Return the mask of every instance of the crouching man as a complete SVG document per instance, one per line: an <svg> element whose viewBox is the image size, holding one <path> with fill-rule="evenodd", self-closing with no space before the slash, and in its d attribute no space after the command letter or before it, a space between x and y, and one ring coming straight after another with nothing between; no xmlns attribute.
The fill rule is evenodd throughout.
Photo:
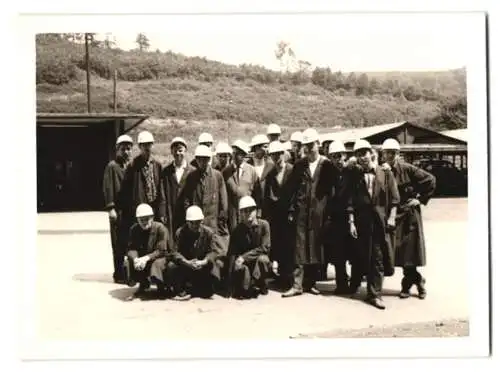
<svg viewBox="0 0 500 372"><path fill-rule="evenodd" d="M161 295L165 295L165 290L163 274L167 261L166 255L168 248L168 232L166 228L162 223L154 221L154 210L147 204L140 204L136 210L136 214L137 222L130 228L129 242L126 262L125 267L128 274L128 285L132 287L139 283L139 287L137 291L126 299L129 301L141 296L149 288L151 283L156 284L157 288Z"/></svg>
<svg viewBox="0 0 500 372"><path fill-rule="evenodd" d="M173 284L176 295L173 300L188 300L195 295L202 298L211 298L214 293L214 288L216 281L220 280L220 266L217 259L223 254L223 247L215 233L208 227L202 224L204 217L202 210L197 206L190 206L186 212L186 221L185 225L179 228L176 233L173 257L173 261L169 263L167 270L170 279Z"/></svg>
<svg viewBox="0 0 500 372"><path fill-rule="evenodd" d="M260 294L265 295L269 292L266 283L266 279L270 270L270 260L268 256L270 249L270 230L269 223L265 220L257 218L257 206L255 200L249 196L243 196L239 202L239 206L240 222L231 234L228 253L230 265L230 284L233 297L239 299L256 297Z"/></svg>

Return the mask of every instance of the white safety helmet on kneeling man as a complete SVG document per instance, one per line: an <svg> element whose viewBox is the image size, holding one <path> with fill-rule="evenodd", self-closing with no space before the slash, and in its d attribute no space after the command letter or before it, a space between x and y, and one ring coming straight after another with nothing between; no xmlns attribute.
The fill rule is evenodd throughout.
<svg viewBox="0 0 500 372"><path fill-rule="evenodd" d="M244 196L240 199L239 204L239 210L240 210L248 208L256 208L257 206L255 200L250 196Z"/></svg>
<svg viewBox="0 0 500 372"><path fill-rule="evenodd" d="M152 207L149 205L144 203L139 205L138 206L136 209L136 216L137 218L153 216L154 214Z"/></svg>
<svg viewBox="0 0 500 372"><path fill-rule="evenodd" d="M188 209L186 211L186 221L200 221L204 219L204 216L202 211L201 208L195 205L188 207Z"/></svg>

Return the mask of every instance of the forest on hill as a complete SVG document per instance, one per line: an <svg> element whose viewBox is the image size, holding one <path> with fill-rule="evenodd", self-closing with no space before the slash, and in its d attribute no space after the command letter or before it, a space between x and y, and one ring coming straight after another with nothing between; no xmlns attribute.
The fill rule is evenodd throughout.
<svg viewBox="0 0 500 372"><path fill-rule="evenodd" d="M117 48L110 39L91 39L90 56L92 107L93 112L113 112L113 77L116 70L118 81L118 112L147 114L154 118L188 121L228 121L244 123L266 124L273 122L290 128L312 126L322 128L345 127L360 127L406 120L438 130L462 128L467 127L466 69L432 72L351 72L333 71L327 67L315 66L295 56L289 43L278 42L274 54L283 66L281 72L250 64L232 65L195 56L187 56L170 51L151 51L146 35L138 34L136 50L126 51ZM39 34L36 38L36 79L38 112L87 112L86 95L85 50L81 34Z"/></svg>

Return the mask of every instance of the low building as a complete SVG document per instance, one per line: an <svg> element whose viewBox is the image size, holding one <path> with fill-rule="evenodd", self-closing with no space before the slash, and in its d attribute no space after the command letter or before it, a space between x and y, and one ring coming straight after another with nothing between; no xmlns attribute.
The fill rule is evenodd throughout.
<svg viewBox="0 0 500 372"><path fill-rule="evenodd" d="M128 132L148 118L144 115L112 114L94 114L38 113L36 127L37 151L37 212L103 210L102 178L105 165L114 157L116 138L120 135Z"/></svg>

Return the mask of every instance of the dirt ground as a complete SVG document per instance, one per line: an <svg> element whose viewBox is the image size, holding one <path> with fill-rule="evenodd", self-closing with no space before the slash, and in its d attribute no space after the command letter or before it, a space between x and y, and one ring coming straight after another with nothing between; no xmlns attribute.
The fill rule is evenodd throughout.
<svg viewBox="0 0 500 372"><path fill-rule="evenodd" d="M384 282L386 310L382 312L361 302L364 291L355 299L332 296L333 281L321 283L322 296L306 295L283 300L278 292L271 291L269 295L255 300L240 301L216 296L211 300L196 299L181 303L169 300L157 300L126 302L122 301L133 289L113 283L111 279L112 260L106 213L50 214L39 215L39 233L37 239L37 330L39 339L62 340L78 339L84 340L247 339L286 339L300 337L358 337L463 336L468 334L467 320L469 316L466 275L459 275L466 270L467 199L435 199L424 210L424 228L426 233L428 265L421 270L427 279L428 297L423 301L414 296L403 301L397 297L400 288L401 270ZM451 258L456 275L450 275L442 267L449 267Z"/></svg>

